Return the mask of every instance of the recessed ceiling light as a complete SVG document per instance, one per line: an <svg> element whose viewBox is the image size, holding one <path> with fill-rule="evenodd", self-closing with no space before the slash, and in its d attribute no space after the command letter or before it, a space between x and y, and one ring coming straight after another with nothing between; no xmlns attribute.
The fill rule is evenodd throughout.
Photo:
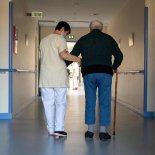
<svg viewBox="0 0 155 155"><path fill-rule="evenodd" d="M95 16L100 15L100 13L94 13L91 15Z"/></svg>
<svg viewBox="0 0 155 155"><path fill-rule="evenodd" d="M74 6L79 6L79 4L80 3L76 2L75 1Z"/></svg>

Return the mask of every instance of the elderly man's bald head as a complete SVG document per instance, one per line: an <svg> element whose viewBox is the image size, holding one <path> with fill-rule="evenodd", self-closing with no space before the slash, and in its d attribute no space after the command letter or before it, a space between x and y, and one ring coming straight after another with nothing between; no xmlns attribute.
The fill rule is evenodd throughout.
<svg viewBox="0 0 155 155"><path fill-rule="evenodd" d="M91 22L89 26L91 31L94 29L98 29L98 30L102 31L103 27L103 23L101 21L95 20Z"/></svg>

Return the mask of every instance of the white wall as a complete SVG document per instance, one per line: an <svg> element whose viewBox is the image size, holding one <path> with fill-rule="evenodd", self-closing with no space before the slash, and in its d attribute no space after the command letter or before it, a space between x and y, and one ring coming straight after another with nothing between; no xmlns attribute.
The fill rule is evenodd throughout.
<svg viewBox="0 0 155 155"><path fill-rule="evenodd" d="M140 70L144 70L144 13L145 1L143 0L132 0L127 3L123 10L121 10L119 14L112 19L108 26L108 33L112 35L116 40L118 42L120 38L120 41L121 49L124 55L124 59L119 71ZM118 101L137 111L138 112L143 113L143 100L144 75L142 74L120 74L119 76L118 89ZM134 45L130 47L129 46L129 37L133 32L134 34ZM114 83L113 86L114 88Z"/></svg>
<svg viewBox="0 0 155 155"><path fill-rule="evenodd" d="M9 57L8 59L9 47L9 0L0 0L0 33L0 69L8 69L8 63ZM8 87L8 72L5 72L1 73L0 71L0 113L8 113Z"/></svg>
<svg viewBox="0 0 155 155"><path fill-rule="evenodd" d="M74 39L67 39L67 41L75 41L75 42L81 37L86 34L90 32L90 29L88 28L84 28L80 27L82 28L75 27L71 27L71 35L75 36L74 37ZM44 38L45 36L49 35L49 34L54 32L55 27L44 26L40 26L40 39ZM107 28L105 25L103 28L104 33L105 32L107 32Z"/></svg>
<svg viewBox="0 0 155 155"><path fill-rule="evenodd" d="M13 68L26 70L30 70L35 71L35 61L38 59L35 59L36 45L35 46L36 41L38 28L37 21L31 17L29 17L25 15L26 11L26 6L25 1L18 0L14 0L14 24L16 27L18 31L18 49L17 54L13 53ZM13 114L17 113L33 100L35 96L35 82L36 76L35 78L35 73L30 73L17 72L13 73ZM25 42L25 38L27 34L28 40L28 46L26 46Z"/></svg>
<svg viewBox="0 0 155 155"><path fill-rule="evenodd" d="M150 111L155 111L155 0L146 0L146 5L148 6L148 10L149 14L148 13L149 18L148 21L149 19L148 27L149 31L148 38L148 72L147 91L148 89L147 95L148 93L147 100L147 110Z"/></svg>

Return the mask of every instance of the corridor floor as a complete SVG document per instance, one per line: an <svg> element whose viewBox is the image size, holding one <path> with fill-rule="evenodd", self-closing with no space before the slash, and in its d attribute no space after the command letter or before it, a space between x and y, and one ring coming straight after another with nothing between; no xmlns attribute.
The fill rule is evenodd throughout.
<svg viewBox="0 0 155 155"><path fill-rule="evenodd" d="M145 119L143 117L121 105L117 104L117 113L116 136L112 136L112 122L108 132L111 133L112 139L104 142L99 140L98 135L98 122L97 120L95 131L95 135L93 140L84 138L84 134L86 127L84 124L84 94L82 89L78 90L69 90L67 111L65 124L66 130L68 134L67 138L55 139L54 137L48 136L46 128L46 124L41 100L39 97L23 111L18 114L13 120L0 120L0 155L155 155L155 120ZM112 111L113 114L113 108Z"/></svg>

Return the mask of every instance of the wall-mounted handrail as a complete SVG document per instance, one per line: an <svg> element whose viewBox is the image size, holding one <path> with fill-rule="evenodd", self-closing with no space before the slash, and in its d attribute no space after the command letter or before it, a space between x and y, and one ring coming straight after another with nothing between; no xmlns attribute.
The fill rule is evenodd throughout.
<svg viewBox="0 0 155 155"><path fill-rule="evenodd" d="M0 72L19 72L32 73L36 73L36 71L35 70L31 70L19 69L0 69ZM144 70L131 70L127 71L117 71L119 75L120 74L134 74L139 73L144 74Z"/></svg>
<svg viewBox="0 0 155 155"><path fill-rule="evenodd" d="M120 74L136 74L137 73L144 74L144 70L131 70L127 71L117 71L119 75Z"/></svg>
<svg viewBox="0 0 155 155"><path fill-rule="evenodd" d="M15 72L28 73L36 73L36 71L35 70L31 70L19 69L0 69L0 72Z"/></svg>
<svg viewBox="0 0 155 155"><path fill-rule="evenodd" d="M34 70L28 70L20 69L16 69L16 72L27 73L36 73L36 71Z"/></svg>

